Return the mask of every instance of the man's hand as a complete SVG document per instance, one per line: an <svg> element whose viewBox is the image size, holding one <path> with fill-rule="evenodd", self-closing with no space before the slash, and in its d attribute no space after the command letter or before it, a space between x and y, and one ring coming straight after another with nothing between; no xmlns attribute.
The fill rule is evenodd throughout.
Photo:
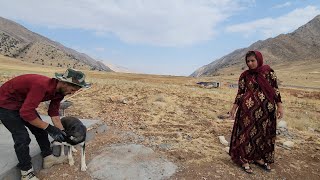
<svg viewBox="0 0 320 180"><path fill-rule="evenodd" d="M65 141L66 133L58 128L49 124L47 128L45 129L51 137L55 140L59 142L63 142Z"/></svg>

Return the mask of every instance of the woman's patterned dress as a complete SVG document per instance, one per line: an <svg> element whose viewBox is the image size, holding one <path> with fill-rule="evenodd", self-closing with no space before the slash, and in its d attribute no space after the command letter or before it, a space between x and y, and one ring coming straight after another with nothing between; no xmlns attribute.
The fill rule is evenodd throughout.
<svg viewBox="0 0 320 180"><path fill-rule="evenodd" d="M245 78L242 73L239 79L239 87L235 102L238 106L238 108L234 124L231 139L230 150L229 154L234 162L240 165L262 159L268 163L274 163L274 156L276 132L276 103L281 102L281 98L277 83L277 78L274 71L272 70L263 75L275 90L276 93L275 102L270 102L262 91L256 80L256 74L248 74Z"/></svg>

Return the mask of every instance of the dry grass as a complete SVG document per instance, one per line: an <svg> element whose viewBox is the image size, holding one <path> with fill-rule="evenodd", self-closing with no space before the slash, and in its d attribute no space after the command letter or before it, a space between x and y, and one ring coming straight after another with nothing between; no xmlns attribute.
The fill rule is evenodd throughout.
<svg viewBox="0 0 320 180"><path fill-rule="evenodd" d="M202 165L209 162L215 161L222 174L231 169L222 169L233 165L228 160L228 155L224 152L223 147L216 137L220 135L230 136L233 121L220 119L226 116L232 105L237 90L229 88L224 84L236 82L239 74L205 78L197 78L135 74L113 73L86 71L88 81L93 82L93 87L72 98L74 105L67 110L67 114L84 118L101 119L108 125L119 131L131 131L146 138L140 143L163 151L175 161L185 166ZM300 138L309 137L317 137L320 130L320 108L320 90L309 90L287 89L281 88L282 97L285 109L285 119L292 131L302 134ZM53 77L54 72L63 72L65 69L33 65L11 59L0 57L0 68L1 72L0 83L17 74L28 73L38 73ZM206 81L213 80L222 82L222 87L215 89L207 89L199 87L195 83L199 81ZM102 137L89 148L92 152L99 146L105 144L107 137ZM296 149L296 154L305 153L305 148ZM38 111L45 113L45 109L42 104ZM284 79L290 79L290 77L285 77L280 73L279 78ZM316 86L319 84L309 82L308 86ZM300 78L298 82L304 82ZM168 147L163 150L163 146Z"/></svg>
<svg viewBox="0 0 320 180"><path fill-rule="evenodd" d="M292 86L303 86L316 88L320 89L320 60L311 60L309 61L284 63L275 65L273 67L271 64L271 68L274 69L277 75L281 85ZM230 67L232 68L227 68L222 71L218 72L222 75L220 76L212 77L211 79L213 78L220 79L225 82L229 82L236 83L240 74L243 70L242 70L238 68ZM242 65L245 66L245 64Z"/></svg>
<svg viewBox="0 0 320 180"><path fill-rule="evenodd" d="M224 86L229 83L236 83L240 72L233 75L226 70L223 76L197 78L169 76L164 76L137 74L115 73L109 73L93 71L85 71L90 82L94 83L94 87L82 95L73 100L79 100L79 106L83 104L87 109L81 109L86 116L96 118L104 118L99 116L100 104L111 99L111 97L119 96L127 100L131 103L139 104L139 108L143 109L143 114L150 118L150 121L157 123L155 119L165 119L179 121L183 121L193 116L195 118L202 118L211 121L217 119L217 116L228 112L234 99L237 90ZM287 89L281 88L286 115L285 119L291 127L300 130L306 130L309 128L320 129L320 123L317 118L320 112L320 92L317 90L303 90ZM32 73L37 73L53 77L54 72L63 72L66 68L59 68L48 66L43 66L22 62L18 60L0 56L1 82L19 74ZM312 77L312 79L320 79L320 74L315 71L320 68L319 64L312 64L315 70L306 67L301 71L296 68L303 66L289 65L277 65L279 79L285 79L290 85L302 85L302 82L310 87L316 87L320 85L315 81L305 80L305 76ZM220 81L223 88L211 89L200 88L194 84L199 81ZM290 80L294 74L294 79L301 78L294 84ZM86 105L88 97L92 98L90 105ZM289 71L295 71L296 73L288 74Z"/></svg>
<svg viewBox="0 0 320 180"><path fill-rule="evenodd" d="M320 114L320 92L318 91L305 91L290 89L289 89L283 92L286 113L286 117L285 119L289 122L289 126L296 129L304 131L311 129L315 129L320 130L320 124L319 120Z"/></svg>

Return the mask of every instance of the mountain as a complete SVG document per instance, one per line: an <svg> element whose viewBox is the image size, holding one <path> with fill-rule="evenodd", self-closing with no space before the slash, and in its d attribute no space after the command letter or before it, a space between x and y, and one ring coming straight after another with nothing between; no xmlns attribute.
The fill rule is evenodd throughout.
<svg viewBox="0 0 320 180"><path fill-rule="evenodd" d="M249 47L236 50L229 54L224 56L221 58L214 61L209 64L202 67L193 72L190 76L194 77L207 76L212 76L217 75L219 71L229 67L236 67L240 69L246 68L244 59L247 51L252 50L258 50L262 52L264 59L266 64L272 65L286 62L301 61L308 61L315 60L320 63L320 14L306 24L300 27L292 33L282 34L274 38L270 38L263 41L258 41L249 46Z"/></svg>
<svg viewBox="0 0 320 180"><path fill-rule="evenodd" d="M51 40L45 37L33 32L18 24L10 20L0 17L0 54L7 56L12 57L28 62L45 65L60 67L67 67L79 69L87 69L105 71L113 71L103 63L96 60L83 53L78 52L70 48L66 47L59 43Z"/></svg>
<svg viewBox="0 0 320 180"><path fill-rule="evenodd" d="M116 72L127 73L138 73L138 72L131 70L125 67L113 64L106 62L105 61L105 65L109 67L112 71ZM102 59L101 61L103 61Z"/></svg>
<svg viewBox="0 0 320 180"><path fill-rule="evenodd" d="M129 73L135 73L127 68L121 66L110 64L106 64L110 69L116 72Z"/></svg>

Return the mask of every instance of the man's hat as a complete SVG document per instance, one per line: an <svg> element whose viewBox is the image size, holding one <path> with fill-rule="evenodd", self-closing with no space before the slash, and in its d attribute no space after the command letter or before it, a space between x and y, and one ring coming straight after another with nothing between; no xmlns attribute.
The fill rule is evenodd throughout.
<svg viewBox="0 0 320 180"><path fill-rule="evenodd" d="M77 85L83 88L88 88L92 85L85 82L85 74L83 72L75 70L75 69L68 68L63 74L59 73L55 73L55 76L58 80L72 84Z"/></svg>

